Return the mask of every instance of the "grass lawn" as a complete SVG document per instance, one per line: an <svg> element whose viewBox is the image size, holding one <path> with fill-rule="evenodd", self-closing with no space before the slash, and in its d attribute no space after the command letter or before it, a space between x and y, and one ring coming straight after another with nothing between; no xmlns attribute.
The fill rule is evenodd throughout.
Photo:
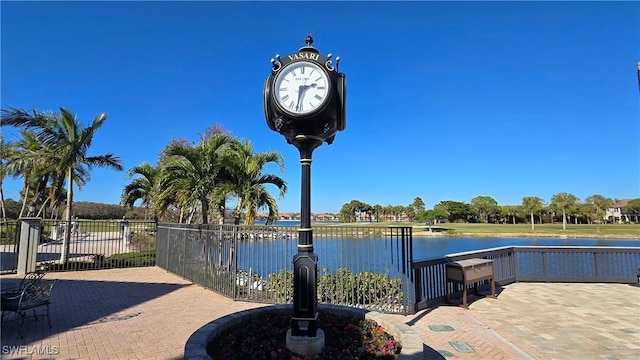
<svg viewBox="0 0 640 360"><path fill-rule="evenodd" d="M562 230L562 223L548 224L536 224L533 231L530 224L485 224L463 223L447 223L432 226L432 230L437 233L445 235L458 236L484 236L488 237L497 236L521 236L530 237L534 236L547 237L561 236L599 238L636 239L640 239L640 224L605 224L601 225L591 224L567 224L567 230ZM423 224L413 223L381 222L379 223L373 222L357 222L359 223L340 224L340 226L368 226L377 227L400 226L412 226L414 235L423 235L428 233L428 226Z"/></svg>

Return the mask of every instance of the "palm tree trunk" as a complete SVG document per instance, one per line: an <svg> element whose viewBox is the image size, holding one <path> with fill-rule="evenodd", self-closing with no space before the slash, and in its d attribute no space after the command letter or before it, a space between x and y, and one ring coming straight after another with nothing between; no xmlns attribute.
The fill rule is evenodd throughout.
<svg viewBox="0 0 640 360"><path fill-rule="evenodd" d="M28 182L23 189L24 189L23 197L23 201L19 216L20 218L24 216L24 212L26 207L26 205L29 189L30 188Z"/></svg>
<svg viewBox="0 0 640 360"><path fill-rule="evenodd" d="M65 220L65 229L63 238L62 251L60 261L62 265L68 262L69 252L70 248L71 232L72 203L73 184L72 175L72 170L71 166L68 170L68 185L67 198Z"/></svg>
<svg viewBox="0 0 640 360"><path fill-rule="evenodd" d="M530 215L531 219L531 226L532 230L535 230L535 223L533 211Z"/></svg>
<svg viewBox="0 0 640 360"><path fill-rule="evenodd" d="M226 208L226 202L223 197L223 199L218 206L220 215L219 221L219 225L224 225L225 212Z"/></svg>
<svg viewBox="0 0 640 360"><path fill-rule="evenodd" d="M50 198L46 198L38 212L36 216L36 217L40 217L40 216L44 210L45 207L50 200Z"/></svg>
<svg viewBox="0 0 640 360"><path fill-rule="evenodd" d="M191 206L193 207L190 207L188 215L186 220L186 224L190 224L192 223L195 216L196 211L196 207L195 206Z"/></svg>
<svg viewBox="0 0 640 360"><path fill-rule="evenodd" d="M202 220L202 224L208 224L208 210L209 206L208 201L206 198L202 198L204 199L201 199L201 204Z"/></svg>
<svg viewBox="0 0 640 360"><path fill-rule="evenodd" d="M239 225L240 223L242 210L241 212L242 200L241 198L238 198L238 200L235 212L234 213L234 223L235 225Z"/></svg>
<svg viewBox="0 0 640 360"><path fill-rule="evenodd" d="M2 220L3 222L6 221L6 212L4 204L4 195L2 187L2 183L0 181L0 203Z"/></svg>
<svg viewBox="0 0 640 360"><path fill-rule="evenodd" d="M562 215L563 223L563 230L566 230L566 224L567 222L565 210L563 208L563 217Z"/></svg>
<svg viewBox="0 0 640 360"><path fill-rule="evenodd" d="M254 225L255 223L255 217L256 213L255 210L251 209L249 210L248 210L245 216L245 224L248 225Z"/></svg>

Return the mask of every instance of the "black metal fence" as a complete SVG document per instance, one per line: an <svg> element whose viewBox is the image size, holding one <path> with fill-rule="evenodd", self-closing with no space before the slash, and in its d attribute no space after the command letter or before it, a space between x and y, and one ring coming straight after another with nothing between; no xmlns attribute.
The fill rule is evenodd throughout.
<svg viewBox="0 0 640 360"><path fill-rule="evenodd" d="M291 303L293 296L293 257L297 251L298 229L294 227L263 226L158 224L156 264L160 267L233 299L269 303ZM354 306L389 313L413 313L414 287L410 262L412 258L412 233L410 227L371 227L315 226L313 230L315 252L318 256L318 297L320 303Z"/></svg>
<svg viewBox="0 0 640 360"><path fill-rule="evenodd" d="M38 241L36 260L37 266L42 267L47 271L97 269L118 267L151 266L155 265L155 222L147 221L125 221L74 220L69 222L53 220L40 220L40 237ZM2 242L0 250L2 262L2 272L11 272L16 271L16 261L20 243L19 237L21 222L2 223ZM64 234L68 226L70 233L68 245L68 259L63 260Z"/></svg>
<svg viewBox="0 0 640 360"><path fill-rule="evenodd" d="M20 227L18 222L13 221L9 222L0 222L0 273L6 273L15 271L17 260L18 241L19 239Z"/></svg>
<svg viewBox="0 0 640 360"><path fill-rule="evenodd" d="M517 247L503 247L448 255L444 257L413 262L412 267L415 274L416 298L415 311L446 301L447 294L459 293L463 288L459 285L447 282L446 275L446 263L473 258L493 259L495 282L501 285L517 282L572 282L637 283L640 266L640 247L609 247L519 246ZM486 280L483 285L489 285Z"/></svg>
<svg viewBox="0 0 640 360"><path fill-rule="evenodd" d="M640 247L618 247L510 246L448 255L436 259L413 260L411 227L371 227L319 226L313 228L315 252L318 256L318 296L321 303L354 306L387 313L410 313L443 302L449 294L461 292L462 286L446 281L446 262L476 258L493 260L495 280L500 285L524 281L547 282L595 282L636 283L640 264ZM37 264L49 271L97 269L117 267L158 266L233 299L269 303L291 303L293 295L293 257L297 252L298 232L296 227L266 226L158 224L148 221L105 221L75 220L70 222L42 220L40 226L40 238L37 245ZM21 222L1 222L0 227L0 272L16 272ZM67 262L61 261L64 233L68 226L71 233Z"/></svg>

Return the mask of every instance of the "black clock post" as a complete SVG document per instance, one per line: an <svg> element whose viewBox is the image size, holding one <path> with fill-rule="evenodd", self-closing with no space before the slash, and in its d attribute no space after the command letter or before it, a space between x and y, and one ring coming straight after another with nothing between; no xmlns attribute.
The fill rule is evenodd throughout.
<svg viewBox="0 0 640 360"><path fill-rule="evenodd" d="M287 347L292 351L302 355L314 355L322 351L324 344L324 336L321 329L317 329L317 256L314 252L311 222L311 164L313 151L324 142L331 145L337 132L344 130L346 124L345 119L346 77L337 69L340 58L336 57L336 66L332 65L332 54L322 55L312 46L313 40L309 34L305 40L306 45L296 52L281 58L278 54L272 61L272 72L265 82L263 99L265 115L269 128L283 135L288 143L294 145L299 151L302 171L301 186L301 220L297 253L293 258L294 276L293 315L291 328L287 334Z"/></svg>

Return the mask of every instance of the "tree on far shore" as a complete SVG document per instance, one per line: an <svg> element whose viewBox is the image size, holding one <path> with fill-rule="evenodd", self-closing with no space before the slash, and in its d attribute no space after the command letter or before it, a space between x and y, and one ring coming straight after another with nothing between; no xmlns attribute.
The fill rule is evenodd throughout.
<svg viewBox="0 0 640 360"><path fill-rule="evenodd" d="M567 214L571 212L573 206L574 206L578 203L579 199L575 196L569 193L564 192L553 195L551 199L551 207L557 210L561 210L562 212L563 226L563 230L566 230L567 218Z"/></svg>
<svg viewBox="0 0 640 360"><path fill-rule="evenodd" d="M629 221L633 221L632 219L635 215L635 221L638 222L640 218L640 198L630 200L622 209L621 208L622 214L626 215L629 220Z"/></svg>
<svg viewBox="0 0 640 360"><path fill-rule="evenodd" d="M473 209L478 220L478 222L484 223L488 223L493 216L499 214L500 209L496 200L489 196L477 196L472 199L470 204L472 209Z"/></svg>
<svg viewBox="0 0 640 360"><path fill-rule="evenodd" d="M543 210L544 206L543 201L540 197L530 196L528 197L524 197L522 201L522 206L523 210L530 214L531 228L533 230L535 230L535 223L534 214L539 212Z"/></svg>
<svg viewBox="0 0 640 360"><path fill-rule="evenodd" d="M588 218L593 221L598 223L598 232L600 232L600 227L599 225L603 222L607 209L611 207L614 203L612 199L605 197L601 195L591 195L585 199L585 208Z"/></svg>

